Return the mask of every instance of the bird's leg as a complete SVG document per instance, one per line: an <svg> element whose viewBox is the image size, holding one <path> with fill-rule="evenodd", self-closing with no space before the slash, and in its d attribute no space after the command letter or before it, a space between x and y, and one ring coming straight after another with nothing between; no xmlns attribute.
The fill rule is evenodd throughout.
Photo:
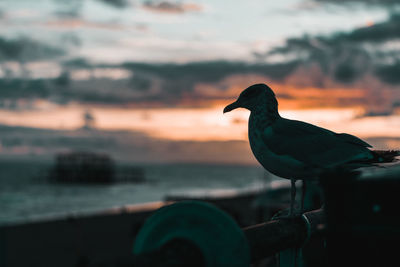
<svg viewBox="0 0 400 267"><path fill-rule="evenodd" d="M296 180L292 178L290 179L291 181L291 200L289 213L289 217L295 216L294 215L295 198L296 196L296 183L295 185Z"/></svg>
<svg viewBox="0 0 400 267"><path fill-rule="evenodd" d="M303 178L302 183L302 188L301 203L301 208L300 212L303 213L304 211L304 203L306 192L306 182Z"/></svg>

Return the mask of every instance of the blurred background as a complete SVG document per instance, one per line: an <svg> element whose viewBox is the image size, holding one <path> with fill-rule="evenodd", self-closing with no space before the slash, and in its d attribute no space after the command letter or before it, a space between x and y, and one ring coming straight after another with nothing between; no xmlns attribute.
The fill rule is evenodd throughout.
<svg viewBox="0 0 400 267"><path fill-rule="evenodd" d="M339 132L346 132L361 137L378 149L400 149L400 4L393 0L376 1L370 0L339 1L333 0L237 1L190 0L186 1L92 0L54 0L20 1L2 0L0 4L0 211L0 223L20 221L75 212L87 212L129 204L160 200L171 194L222 194L233 191L259 189L275 178L263 171L252 155L247 139L248 110L240 110L223 115L223 107L233 101L243 89L255 83L266 83L276 92L282 117L306 121ZM101 184L86 179L99 169L103 174ZM69 172L80 168L86 169L84 173Z"/></svg>

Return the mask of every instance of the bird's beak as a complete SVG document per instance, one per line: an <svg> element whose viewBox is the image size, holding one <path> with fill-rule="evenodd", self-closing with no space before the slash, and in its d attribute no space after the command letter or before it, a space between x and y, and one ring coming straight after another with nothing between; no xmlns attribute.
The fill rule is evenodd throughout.
<svg viewBox="0 0 400 267"><path fill-rule="evenodd" d="M228 105L224 108L223 113L229 112L235 109L240 107L240 103L239 105L238 101L236 101Z"/></svg>

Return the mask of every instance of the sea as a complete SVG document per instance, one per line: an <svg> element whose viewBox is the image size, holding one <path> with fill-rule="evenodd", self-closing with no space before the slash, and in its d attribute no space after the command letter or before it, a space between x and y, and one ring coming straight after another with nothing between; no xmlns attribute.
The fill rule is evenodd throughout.
<svg viewBox="0 0 400 267"><path fill-rule="evenodd" d="M27 222L45 220L49 218L61 218L72 214L76 215L94 213L123 206L164 200L168 196L178 196L187 195L206 196L210 194L221 195L227 192L238 192L263 189L269 181L261 167L255 166L227 165L197 164L156 164L134 165L144 170L145 179L142 183L123 182L104 185L70 184L60 184L48 182L48 174L53 162L26 160L0 160L0 225L18 224Z"/></svg>

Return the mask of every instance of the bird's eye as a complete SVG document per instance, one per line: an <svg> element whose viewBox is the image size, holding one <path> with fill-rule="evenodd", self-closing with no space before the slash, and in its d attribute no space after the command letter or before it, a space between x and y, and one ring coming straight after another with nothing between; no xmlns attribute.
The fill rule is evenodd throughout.
<svg viewBox="0 0 400 267"><path fill-rule="evenodd" d="M248 98L253 96L256 95L256 90L246 90L242 92L242 96Z"/></svg>

